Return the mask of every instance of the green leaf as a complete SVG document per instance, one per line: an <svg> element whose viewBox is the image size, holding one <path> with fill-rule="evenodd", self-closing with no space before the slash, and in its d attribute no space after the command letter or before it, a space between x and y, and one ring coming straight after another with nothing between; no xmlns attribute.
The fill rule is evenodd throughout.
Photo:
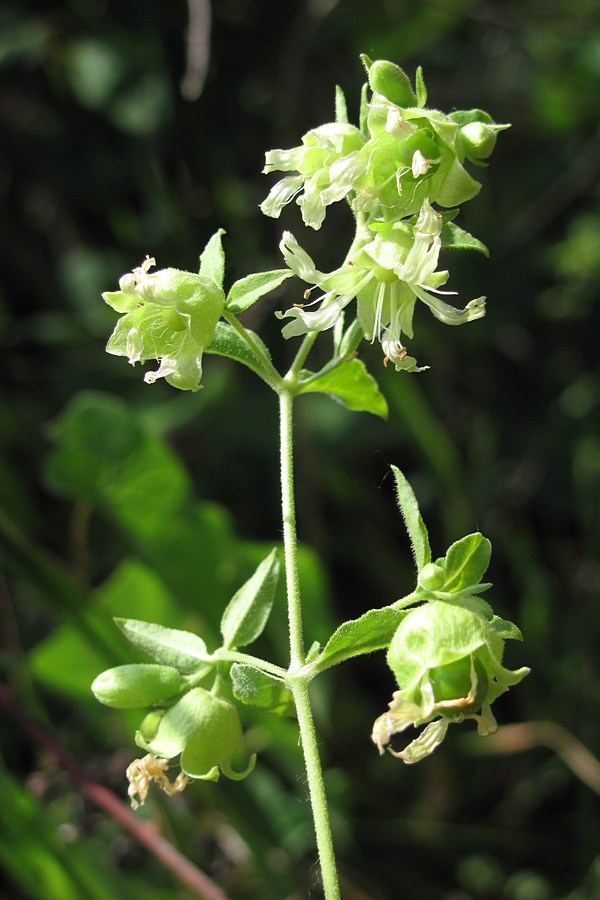
<svg viewBox="0 0 600 900"><path fill-rule="evenodd" d="M351 359L343 363L330 372L325 374L306 384L301 386L300 393L325 393L340 401L349 409L355 411L366 411L385 419L388 414L387 402L381 393L375 380L368 372L364 364L359 359ZM302 376L309 376L313 374L305 371Z"/></svg>
<svg viewBox="0 0 600 900"><path fill-rule="evenodd" d="M280 564L275 547L268 556L261 562L253 575L236 593L224 611L221 622L221 631L226 649L245 646L251 643L262 633L271 612L280 571Z"/></svg>
<svg viewBox="0 0 600 900"><path fill-rule="evenodd" d="M411 610L402 610L392 606L383 608L370 610L359 618L345 622L336 630L326 644L321 655L318 660L318 669L321 671L356 656L373 652L388 647L401 621Z"/></svg>
<svg viewBox="0 0 600 900"><path fill-rule="evenodd" d="M344 124L348 124L348 114L346 101L343 89L338 85L336 85L335 100L335 119L336 123Z"/></svg>
<svg viewBox="0 0 600 900"><path fill-rule="evenodd" d="M485 244L463 229L448 221L442 228L441 236L443 247L451 249L460 249L475 250L480 252L489 257L489 251Z"/></svg>
<svg viewBox="0 0 600 900"><path fill-rule="evenodd" d="M491 554L491 544L489 540L479 533L474 533L463 538L451 545L446 555L445 561L446 579L444 586L444 591L455 592L480 582L489 565Z"/></svg>
<svg viewBox="0 0 600 900"><path fill-rule="evenodd" d="M417 107L422 108L426 106L427 98L427 91L424 80L422 67L420 65L417 69L415 78L417 102Z"/></svg>
<svg viewBox="0 0 600 900"><path fill-rule="evenodd" d="M278 715L295 715L295 706L291 691L278 679L253 666L234 662L230 671L234 696L237 700L262 712Z"/></svg>
<svg viewBox="0 0 600 900"><path fill-rule="evenodd" d="M306 655L306 662L308 663L313 661L318 656L321 651L321 645L319 641L314 641L311 645Z"/></svg>
<svg viewBox="0 0 600 900"><path fill-rule="evenodd" d="M205 349L205 353L223 356L234 360L248 367L264 379L268 379L271 374L267 369L259 354L254 352L231 325L221 322L216 327L212 342ZM270 360L270 355L266 346L257 335L247 329L257 347L263 352L266 358Z"/></svg>
<svg viewBox="0 0 600 900"><path fill-rule="evenodd" d="M492 125L493 124L493 120L489 114L484 111L477 109L470 110L456 110L450 113L448 118L454 122L462 126L476 122L481 122Z"/></svg>
<svg viewBox="0 0 600 900"><path fill-rule="evenodd" d="M490 623L496 634L503 639L513 639L521 641L524 639L519 628L513 623L494 615Z"/></svg>
<svg viewBox="0 0 600 900"><path fill-rule="evenodd" d="M431 560L431 554L427 530L420 513L416 497L408 481L397 467L391 466L395 478L398 504L406 526L418 572Z"/></svg>
<svg viewBox="0 0 600 900"><path fill-rule="evenodd" d="M264 295L275 289L287 279L293 276L294 272L289 269L283 269L251 274L235 282L229 292L226 303L226 308L229 312L238 313L248 308Z"/></svg>
<svg viewBox="0 0 600 900"><path fill-rule="evenodd" d="M206 665L208 655L206 645L200 637L190 632L168 628L158 624L133 619L115 618L115 622L130 642L159 663L171 667L184 674L196 673Z"/></svg>
<svg viewBox="0 0 600 900"><path fill-rule="evenodd" d="M222 247L221 236L226 233L223 229L219 229L210 239L200 257L200 265L199 274L213 281L219 288L223 288L225 259L224 252Z"/></svg>

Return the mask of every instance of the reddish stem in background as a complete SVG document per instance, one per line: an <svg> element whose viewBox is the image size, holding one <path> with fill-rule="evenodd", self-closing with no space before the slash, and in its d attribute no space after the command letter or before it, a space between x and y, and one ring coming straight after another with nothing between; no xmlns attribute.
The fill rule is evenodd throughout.
<svg viewBox="0 0 600 900"><path fill-rule="evenodd" d="M90 778L79 764L41 724L21 709L7 686L0 683L0 704L20 723L23 728L36 742L44 747L55 762L68 772L73 782L85 798L100 808L109 816L116 821L166 867L170 870L183 885L205 900L228 900L227 896L215 882L182 855L163 837L158 833L155 826L136 817L127 805L120 800L113 792Z"/></svg>

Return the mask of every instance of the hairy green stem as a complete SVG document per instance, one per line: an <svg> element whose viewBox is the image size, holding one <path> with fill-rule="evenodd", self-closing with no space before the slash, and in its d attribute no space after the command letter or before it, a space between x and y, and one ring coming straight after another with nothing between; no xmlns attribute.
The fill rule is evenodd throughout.
<svg viewBox="0 0 600 900"><path fill-rule="evenodd" d="M309 694L309 685L307 680L292 677L305 665L305 658L298 562L298 545L296 523L293 459L293 416L294 380L288 376L289 388L279 391L282 513L283 535L290 645L290 685L295 702L303 751L324 890L326 900L339 900L340 894L323 776Z"/></svg>
<svg viewBox="0 0 600 900"><path fill-rule="evenodd" d="M340 892L324 782L316 732L311 707L308 683L300 682L292 685L292 692L294 697L307 776L310 797L322 875L322 882L325 900L339 900Z"/></svg>
<svg viewBox="0 0 600 900"><path fill-rule="evenodd" d="M237 651L222 648L212 654L212 658L220 661L229 662L237 662L249 665L275 676L283 681L286 681L287 671L279 666L257 657Z"/></svg>
<svg viewBox="0 0 600 900"><path fill-rule="evenodd" d="M292 672L302 667L305 662L302 615L298 565L298 548L295 505L293 459L293 393L288 390L282 390L279 395L280 419L280 453L282 514L283 536L290 646L290 668Z"/></svg>

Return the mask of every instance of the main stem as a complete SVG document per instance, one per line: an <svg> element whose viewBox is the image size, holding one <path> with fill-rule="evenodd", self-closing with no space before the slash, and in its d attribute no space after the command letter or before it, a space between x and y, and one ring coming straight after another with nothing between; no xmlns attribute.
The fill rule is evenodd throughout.
<svg viewBox="0 0 600 900"><path fill-rule="evenodd" d="M326 795L315 727L310 700L309 685L306 680L292 678L294 673L304 666L305 660L301 601L298 566L298 546L296 524L293 459L293 392L284 387L279 393L280 415L280 450L283 536L288 609L290 648L290 685L294 697L307 776L324 892L326 900L339 900L340 894Z"/></svg>

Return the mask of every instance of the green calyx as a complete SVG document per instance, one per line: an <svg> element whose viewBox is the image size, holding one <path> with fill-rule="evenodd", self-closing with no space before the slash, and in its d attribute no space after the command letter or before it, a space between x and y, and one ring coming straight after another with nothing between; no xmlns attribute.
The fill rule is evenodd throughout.
<svg viewBox="0 0 600 900"><path fill-rule="evenodd" d="M233 767L233 760L243 749L243 737L241 724L236 708L229 702L200 687L189 691L159 718L145 719L136 735L138 745L158 757L170 759L180 754L181 769L188 777L201 780L218 781L221 772L235 781L245 777L254 769L255 757L250 757L246 767L239 771Z"/></svg>
<svg viewBox="0 0 600 900"><path fill-rule="evenodd" d="M455 602L433 600L410 611L402 620L390 644L386 659L399 684L387 711L375 721L372 738L382 753L386 749L410 764L430 754L445 736L448 724L470 718L476 720L480 734L491 734L497 727L490 708L493 701L529 673L527 668L511 671L502 665L505 637L518 637L518 631L507 622L499 628L498 621L477 598L468 603L458 593ZM409 727L426 725L422 733L401 752L389 747L393 737Z"/></svg>
<svg viewBox="0 0 600 900"><path fill-rule="evenodd" d="M450 717L460 714L464 715L477 712L485 701L489 682L488 675L481 661L475 656L466 656L454 662L430 669L428 675L433 695L434 701L442 715Z"/></svg>

